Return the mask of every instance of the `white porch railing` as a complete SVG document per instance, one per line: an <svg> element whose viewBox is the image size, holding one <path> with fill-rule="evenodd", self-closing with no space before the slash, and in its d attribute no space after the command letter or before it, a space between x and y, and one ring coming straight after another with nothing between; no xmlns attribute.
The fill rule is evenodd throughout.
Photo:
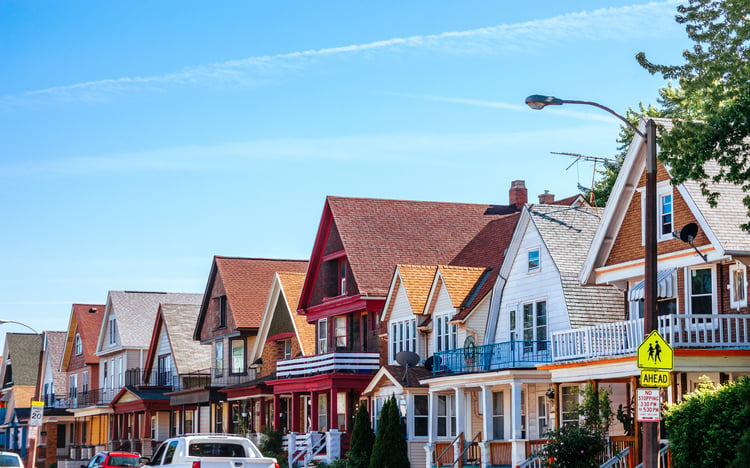
<svg viewBox="0 0 750 468"><path fill-rule="evenodd" d="M551 336L553 361L592 358L635 353L637 347L643 339L643 319L617 322L582 328L553 332Z"/></svg>
<svg viewBox="0 0 750 468"><path fill-rule="evenodd" d="M277 367L276 374L277 378L296 377L337 371L371 373L369 372L375 372L380 368L379 353L367 352L334 352L325 354L309 356L277 361Z"/></svg>
<svg viewBox="0 0 750 468"><path fill-rule="evenodd" d="M700 315L672 314L658 317L658 331L673 348L750 348L750 315L742 314ZM554 332L551 335L553 361L571 360L634 354L643 339L643 319L638 319Z"/></svg>

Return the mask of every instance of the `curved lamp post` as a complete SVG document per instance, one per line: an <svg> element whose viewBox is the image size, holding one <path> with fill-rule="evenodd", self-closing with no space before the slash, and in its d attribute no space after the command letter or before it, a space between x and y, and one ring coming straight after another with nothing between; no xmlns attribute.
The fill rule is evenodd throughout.
<svg viewBox="0 0 750 468"><path fill-rule="evenodd" d="M35 330L35 329L28 325L24 323L12 320L8 320L0 319L0 325L5 324L7 323L20 325L25 327L32 331L33 333L38 335L40 333Z"/></svg>
<svg viewBox="0 0 750 468"><path fill-rule="evenodd" d="M525 103L533 109L540 110L549 105L578 104L593 106L603 110L618 118L638 135L645 140L647 151L646 169L645 212L645 240L644 257L645 264L644 287L644 338L657 328L656 292L657 278L656 188L656 124L652 118L647 121L645 135L624 117L611 109L598 103L589 101L560 99L553 96L537 95L532 95L525 98ZM643 468L656 468L658 463L658 422L643 422Z"/></svg>

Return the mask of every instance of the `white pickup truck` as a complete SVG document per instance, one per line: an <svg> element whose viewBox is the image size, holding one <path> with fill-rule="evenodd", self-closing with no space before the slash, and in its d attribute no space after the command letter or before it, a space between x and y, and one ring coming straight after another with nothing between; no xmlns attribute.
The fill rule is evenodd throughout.
<svg viewBox="0 0 750 468"><path fill-rule="evenodd" d="M252 441L246 438L237 436L208 434L204 435L189 435L172 438L162 443L151 458L141 459L146 466L160 466L164 465L170 468L280 468L275 458L264 457Z"/></svg>

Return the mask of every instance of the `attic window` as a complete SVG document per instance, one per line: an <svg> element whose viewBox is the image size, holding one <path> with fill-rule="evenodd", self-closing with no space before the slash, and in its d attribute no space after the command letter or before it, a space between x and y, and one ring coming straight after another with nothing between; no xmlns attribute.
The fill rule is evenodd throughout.
<svg viewBox="0 0 750 468"><path fill-rule="evenodd" d="M729 269L730 283L728 287L730 291L730 306L739 310L742 307L747 306L747 278L746 265L739 263L730 266Z"/></svg>
<svg viewBox="0 0 750 468"><path fill-rule="evenodd" d="M342 258L338 260L338 275L337 273L339 289L338 291L339 295L346 295L347 291L346 278L347 263L346 258Z"/></svg>
<svg viewBox="0 0 750 468"><path fill-rule="evenodd" d="M81 339L80 334L77 333L75 336L75 341L74 345L75 351L75 355L81 355L82 353L82 343Z"/></svg>
<svg viewBox="0 0 750 468"><path fill-rule="evenodd" d="M227 328L227 296L223 296L219 296L218 299L219 304L218 309L218 328Z"/></svg>
<svg viewBox="0 0 750 468"><path fill-rule="evenodd" d="M539 248L528 250L528 271L530 272L539 271L540 267L540 252Z"/></svg>

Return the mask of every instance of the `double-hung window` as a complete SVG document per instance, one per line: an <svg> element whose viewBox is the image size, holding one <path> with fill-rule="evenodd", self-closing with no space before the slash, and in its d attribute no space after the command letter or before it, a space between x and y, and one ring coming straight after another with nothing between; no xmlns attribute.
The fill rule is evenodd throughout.
<svg viewBox="0 0 750 468"><path fill-rule="evenodd" d="M438 395L437 407L437 433L438 437L454 437L456 433L455 397L455 395Z"/></svg>
<svg viewBox="0 0 750 468"><path fill-rule="evenodd" d="M435 329L435 350L438 352L447 350L456 349L457 345L457 325L449 323L451 316L447 314L436 316Z"/></svg>
<svg viewBox="0 0 750 468"><path fill-rule="evenodd" d="M116 336L117 331L116 320L115 316L110 315L108 322L108 333L109 337L108 344L113 345L117 343Z"/></svg>
<svg viewBox="0 0 750 468"><path fill-rule="evenodd" d="M729 275L730 283L729 287L730 293L730 307L738 309L747 306L747 291L748 287L746 265L739 263L729 266Z"/></svg>
<svg viewBox="0 0 750 468"><path fill-rule="evenodd" d="M691 268L687 270L688 274L687 284L688 286L688 298L689 312L694 315L710 315L716 313L715 280L715 271L713 267L705 267L701 268Z"/></svg>
<svg viewBox="0 0 750 468"><path fill-rule="evenodd" d="M244 374L246 366L245 365L245 342L244 338L239 338L237 339L233 339L230 341L231 349L231 374Z"/></svg>
<svg viewBox="0 0 750 468"><path fill-rule="evenodd" d="M335 346L337 350L345 350L347 347L347 316L338 316L334 318L334 334Z"/></svg>
<svg viewBox="0 0 750 468"><path fill-rule="evenodd" d="M223 377L223 341L217 341L214 345L214 373L216 377Z"/></svg>
<svg viewBox="0 0 750 468"><path fill-rule="evenodd" d="M493 436L494 440L504 440L504 392L492 392L492 414Z"/></svg>
<svg viewBox="0 0 750 468"><path fill-rule="evenodd" d="M428 433L429 414L428 409L428 395L414 395L413 398L414 406L413 427L414 437L426 437Z"/></svg>
<svg viewBox="0 0 750 468"><path fill-rule="evenodd" d="M82 353L82 343L80 334L77 333L75 336L75 355L81 355Z"/></svg>
<svg viewBox="0 0 750 468"><path fill-rule="evenodd" d="M391 343L391 353L390 360L395 361L396 355L400 352L405 351L416 352L416 319L391 322L391 331L389 339Z"/></svg>
<svg viewBox="0 0 750 468"><path fill-rule="evenodd" d="M320 319L317 323L317 336L318 350L318 354L323 354L328 352L328 336L327 319Z"/></svg>
<svg viewBox="0 0 750 468"><path fill-rule="evenodd" d="M523 315L523 330L524 352L543 351L547 350L547 338L548 334L546 301L539 301L537 302L527 303L522 305Z"/></svg>
<svg viewBox="0 0 750 468"><path fill-rule="evenodd" d="M658 242L673 239L674 225L674 202L673 189L668 181L658 183L656 197L657 210L656 217L656 234ZM645 192L645 187L640 187L638 191L640 195L641 203L641 233L642 245L645 245L645 215L646 211Z"/></svg>

